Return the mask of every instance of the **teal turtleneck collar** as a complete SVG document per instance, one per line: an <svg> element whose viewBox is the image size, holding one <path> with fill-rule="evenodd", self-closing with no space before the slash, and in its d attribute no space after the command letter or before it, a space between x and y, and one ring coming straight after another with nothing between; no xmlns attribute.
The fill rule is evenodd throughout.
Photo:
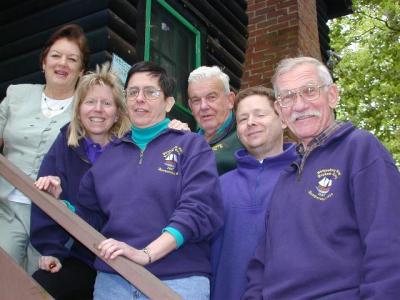
<svg viewBox="0 0 400 300"><path fill-rule="evenodd" d="M131 135L132 139L137 146L143 151L145 150L149 142L150 142L163 131L168 128L168 123L169 125L170 120L169 118L165 118L165 119L154 125L149 127L143 128L139 128L132 125L132 130Z"/></svg>
<svg viewBox="0 0 400 300"><path fill-rule="evenodd" d="M231 110L226 120L217 130L215 136L216 134L216 136L220 134L231 124L233 117L233 113ZM205 133L203 129L201 127L200 130L197 132L201 135L204 135Z"/></svg>

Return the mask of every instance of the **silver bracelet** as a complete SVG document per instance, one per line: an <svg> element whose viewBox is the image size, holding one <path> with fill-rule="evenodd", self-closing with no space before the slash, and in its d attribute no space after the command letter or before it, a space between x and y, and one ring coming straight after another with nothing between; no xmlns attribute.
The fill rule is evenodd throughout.
<svg viewBox="0 0 400 300"><path fill-rule="evenodd" d="M152 261L151 255L149 249L146 247L145 246L142 250L148 257L148 263L149 265Z"/></svg>

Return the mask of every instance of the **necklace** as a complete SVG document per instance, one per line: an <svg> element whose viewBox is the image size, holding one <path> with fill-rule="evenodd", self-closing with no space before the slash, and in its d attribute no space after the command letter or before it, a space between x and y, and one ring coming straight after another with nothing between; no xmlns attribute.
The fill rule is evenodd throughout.
<svg viewBox="0 0 400 300"><path fill-rule="evenodd" d="M64 105L56 108L54 107L52 107L48 104L47 99L47 98L43 93L44 97L44 103L45 103L48 110L53 112L56 111L61 111L63 110L65 106Z"/></svg>

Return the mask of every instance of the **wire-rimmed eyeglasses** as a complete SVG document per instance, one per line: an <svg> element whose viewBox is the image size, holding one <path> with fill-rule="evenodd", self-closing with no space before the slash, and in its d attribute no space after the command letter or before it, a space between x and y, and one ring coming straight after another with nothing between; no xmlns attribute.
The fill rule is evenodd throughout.
<svg viewBox="0 0 400 300"><path fill-rule="evenodd" d="M329 84L318 85L316 84L308 84L310 85L303 86L299 88L296 90L284 90L280 92L277 96L277 100L280 106L284 108L292 107L295 103L297 96L298 95L302 97L302 99L310 102L315 100L319 98L320 94L320 89L323 87L331 85Z"/></svg>
<svg viewBox="0 0 400 300"><path fill-rule="evenodd" d="M127 88L125 91L126 98L129 100L136 100L142 90L143 94L143 95L146 100L152 100L152 101L156 100L160 97L161 93L161 90L150 86L146 86L148 87L143 87L142 89L135 87Z"/></svg>

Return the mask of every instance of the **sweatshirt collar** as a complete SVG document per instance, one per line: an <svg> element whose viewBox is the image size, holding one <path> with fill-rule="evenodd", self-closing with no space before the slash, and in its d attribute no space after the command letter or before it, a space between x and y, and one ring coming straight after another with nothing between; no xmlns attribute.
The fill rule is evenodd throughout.
<svg viewBox="0 0 400 300"><path fill-rule="evenodd" d="M318 148L327 144L331 141L337 138L340 138L343 134L349 130L354 130L354 125L350 122L343 122L337 120L310 142L306 149L302 144L297 144L296 150L298 155L298 159L295 163L298 169L298 176L301 176L302 171L304 167L306 161L311 152Z"/></svg>
<svg viewBox="0 0 400 300"><path fill-rule="evenodd" d="M96 143L88 137L84 137L86 138L83 138L84 149L87 157L92 164L96 163L95 162L101 155L105 150L109 144L109 143L103 146L99 145L101 144Z"/></svg>
<svg viewBox="0 0 400 300"><path fill-rule="evenodd" d="M210 145L213 145L219 142L235 128L235 120L234 115L232 111L230 111L228 116L224 123L217 129L216 133L211 139L209 142ZM205 133L204 131L201 127L198 132L200 135L204 135Z"/></svg>
<svg viewBox="0 0 400 300"><path fill-rule="evenodd" d="M149 127L143 128L139 128L132 125L131 137L135 144L143 151L147 146L149 142L150 142L163 131L168 128L168 123L169 125L170 120L169 118L165 118L165 119L154 125Z"/></svg>
<svg viewBox="0 0 400 300"><path fill-rule="evenodd" d="M283 152L277 155L265 158L262 162L258 161L254 156L250 155L246 149L244 148L237 150L235 154L236 160L238 165L256 168L266 164L270 164L275 162L288 161L287 164L289 165L291 161L295 160L296 157L295 152L295 144L291 143L285 143L283 146Z"/></svg>

